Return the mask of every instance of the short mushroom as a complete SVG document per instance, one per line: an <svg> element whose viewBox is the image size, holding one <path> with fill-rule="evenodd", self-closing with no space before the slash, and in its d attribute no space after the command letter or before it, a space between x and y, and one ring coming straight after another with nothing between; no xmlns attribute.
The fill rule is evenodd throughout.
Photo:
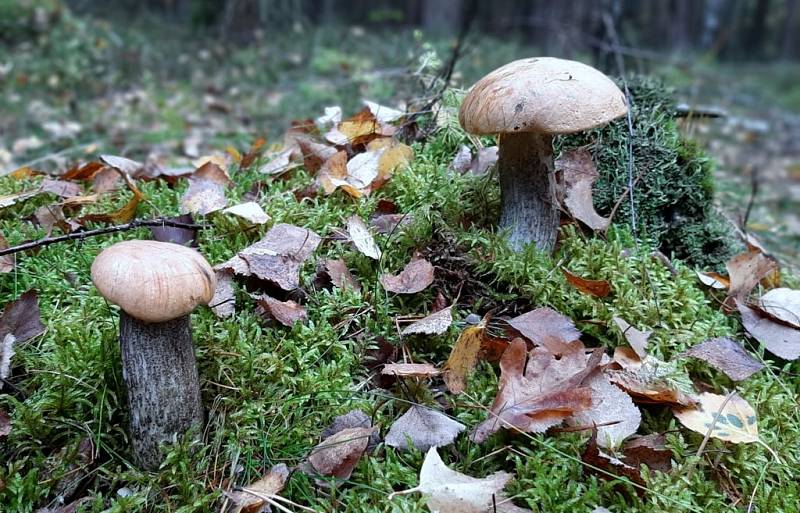
<svg viewBox="0 0 800 513"><path fill-rule="evenodd" d="M612 80L596 69L578 62L554 58L543 57L517 60L492 71L473 86L463 101L459 115L460 124L469 133L482 135L499 134L499 156L497 167L501 190L501 208L500 227L509 230L509 243L516 251L533 241L540 250L551 251L555 243L559 219L559 210L556 198L552 141L554 135L575 133L601 126L628 113L625 96Z"/></svg>
<svg viewBox="0 0 800 513"><path fill-rule="evenodd" d="M207 304L212 298L216 284L215 274L206 259L193 249L170 243L140 240L119 242L102 251L93 262L91 272L93 282L103 297L120 307L120 340L124 382L126 386L130 420L130 430L135 461L141 468L156 469L162 460L160 444L173 440L195 426L202 426L204 416L201 402L199 380L191 334L190 314L199 304Z"/></svg>

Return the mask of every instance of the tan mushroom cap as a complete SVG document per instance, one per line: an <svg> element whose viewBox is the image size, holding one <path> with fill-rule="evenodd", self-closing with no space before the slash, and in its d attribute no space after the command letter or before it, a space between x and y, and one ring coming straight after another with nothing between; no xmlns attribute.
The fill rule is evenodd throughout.
<svg viewBox="0 0 800 513"><path fill-rule="evenodd" d="M216 278L213 269L203 256L193 249L175 244L155 241L133 240L118 243L103 250L95 259L91 268L92 280L102 296L120 307L131 316L144 322L162 322L178 318L189 313L201 304L207 304L213 296L216 286Z"/></svg>
<svg viewBox="0 0 800 513"><path fill-rule="evenodd" d="M601 126L628 113L624 94L611 79L593 67L575 61L546 57L517 60L498 68L481 79L472 87L462 103L459 115L460 124L468 132L475 134L496 134L520 132L535 132L554 135L578 132Z"/></svg>

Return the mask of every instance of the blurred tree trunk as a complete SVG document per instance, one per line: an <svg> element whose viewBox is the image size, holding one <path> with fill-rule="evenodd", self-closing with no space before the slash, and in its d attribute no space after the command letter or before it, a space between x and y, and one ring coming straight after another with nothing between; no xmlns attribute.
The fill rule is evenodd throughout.
<svg viewBox="0 0 800 513"><path fill-rule="evenodd" d="M453 33L457 31L461 22L463 11L463 0L424 0L422 8L422 24L427 33Z"/></svg>
<svg viewBox="0 0 800 513"><path fill-rule="evenodd" d="M767 19L769 12L770 4L770 0L757 0L748 31L747 41L749 47L746 49L751 56L760 56L765 54L765 40L767 24Z"/></svg>
<svg viewBox="0 0 800 513"><path fill-rule="evenodd" d="M789 59L795 55L796 55L796 38L795 36L798 29L797 25L798 17L798 0L787 0L787 9L785 21L783 29L781 56L784 59Z"/></svg>
<svg viewBox="0 0 800 513"><path fill-rule="evenodd" d="M716 41L720 26L721 11L723 4L722 0L707 0L705 3L705 8L703 16L703 27L700 39L700 47L704 50L710 50Z"/></svg>

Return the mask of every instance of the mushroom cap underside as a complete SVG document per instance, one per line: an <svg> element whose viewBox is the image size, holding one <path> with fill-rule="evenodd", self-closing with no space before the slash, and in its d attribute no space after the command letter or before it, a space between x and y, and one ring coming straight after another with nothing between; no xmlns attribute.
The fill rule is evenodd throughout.
<svg viewBox="0 0 800 513"><path fill-rule="evenodd" d="M575 61L546 57L517 60L498 68L481 79L470 89L461 106L459 117L462 127L468 132L475 134L494 134L524 132L535 132L552 135L573 133L601 126L627 114L627 103L624 94L611 79L591 66Z"/></svg>
<svg viewBox="0 0 800 513"><path fill-rule="evenodd" d="M170 243L144 240L134 240L117 243L103 250L95 259L91 268L92 280L102 296L122 309L131 316L144 322L163 322L177 318L189 313L200 304L207 304L213 296L216 285L215 273L204 257L194 249Z"/></svg>

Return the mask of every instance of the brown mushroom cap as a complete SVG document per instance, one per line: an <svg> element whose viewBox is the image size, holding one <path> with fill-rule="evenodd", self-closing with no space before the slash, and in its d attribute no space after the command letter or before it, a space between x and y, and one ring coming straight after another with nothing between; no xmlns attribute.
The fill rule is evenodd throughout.
<svg viewBox="0 0 800 513"><path fill-rule="evenodd" d="M627 104L623 93L612 80L599 71L589 66L575 61L547 57L516 60L499 68L484 77L473 86L463 101L459 115L460 122L466 131L475 134L496 134L522 132L535 132L552 135L573 133L601 126L627 114Z"/></svg>
<svg viewBox="0 0 800 513"><path fill-rule="evenodd" d="M92 280L102 296L120 307L131 316L144 322L162 322L178 318L189 313L200 304L207 304L213 296L216 285L216 278L213 269L203 256L193 249L175 244L155 241L135 240L121 242L107 248L96 257L91 268Z"/></svg>

